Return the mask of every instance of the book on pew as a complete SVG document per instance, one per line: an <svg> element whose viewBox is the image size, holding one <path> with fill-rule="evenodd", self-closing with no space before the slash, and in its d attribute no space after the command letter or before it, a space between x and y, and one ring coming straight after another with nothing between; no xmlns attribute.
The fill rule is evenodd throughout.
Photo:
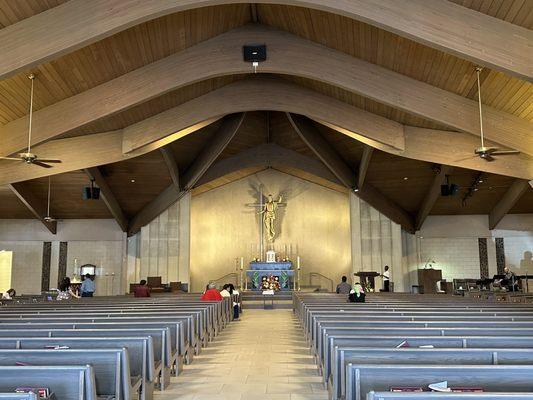
<svg viewBox="0 0 533 400"><path fill-rule="evenodd" d="M51 399L52 397L51 393L49 388L45 387L18 387L15 389L15 393L33 393L37 394L38 399Z"/></svg>
<svg viewBox="0 0 533 400"><path fill-rule="evenodd" d="M424 390L420 387L391 387L390 390L392 392L423 392Z"/></svg>
<svg viewBox="0 0 533 400"><path fill-rule="evenodd" d="M469 392L480 393L484 392L483 388L475 387L452 387L451 390L451 392L464 392L468 393Z"/></svg>
<svg viewBox="0 0 533 400"><path fill-rule="evenodd" d="M71 348L67 346L57 345L47 345L43 347L46 349L51 349L56 350L65 349L69 349Z"/></svg>
<svg viewBox="0 0 533 400"><path fill-rule="evenodd" d="M411 347L409 343L408 342L404 340L405 341L403 341L395 347L398 348L407 348Z"/></svg>

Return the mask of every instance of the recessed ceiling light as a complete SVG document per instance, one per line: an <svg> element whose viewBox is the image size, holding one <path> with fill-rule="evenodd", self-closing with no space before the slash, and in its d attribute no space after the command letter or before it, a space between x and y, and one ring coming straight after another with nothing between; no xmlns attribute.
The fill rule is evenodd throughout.
<svg viewBox="0 0 533 400"><path fill-rule="evenodd" d="M483 180L481 179L477 182L482 183L483 183Z"/></svg>
<svg viewBox="0 0 533 400"><path fill-rule="evenodd" d="M404 181L408 180L408 177L404 177L403 179Z"/></svg>
<svg viewBox="0 0 533 400"><path fill-rule="evenodd" d="M478 191L479 189L478 188L474 188L474 191Z"/></svg>
<svg viewBox="0 0 533 400"><path fill-rule="evenodd" d="M131 179L131 183L135 183L135 179Z"/></svg>

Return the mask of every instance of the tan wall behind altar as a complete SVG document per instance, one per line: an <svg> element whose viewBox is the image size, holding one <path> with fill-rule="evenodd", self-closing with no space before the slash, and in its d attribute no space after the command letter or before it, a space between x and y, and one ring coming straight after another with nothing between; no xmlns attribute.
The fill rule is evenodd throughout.
<svg viewBox="0 0 533 400"><path fill-rule="evenodd" d="M190 272L193 291L201 291L209 280L216 279L235 271L235 258L245 256L245 265L251 257L251 246L258 242L258 216L245 204L257 202L254 189L262 183L265 188L265 194L272 193L275 197L281 192L287 192L286 207L281 210L277 224L279 235L275 243L282 248L284 244L297 246L302 262L302 283L309 281L308 272L317 272L327 276L336 283L343 274L350 274L351 267L350 220L349 196L274 170L267 170L227 185L193 197L191 208L191 262Z"/></svg>

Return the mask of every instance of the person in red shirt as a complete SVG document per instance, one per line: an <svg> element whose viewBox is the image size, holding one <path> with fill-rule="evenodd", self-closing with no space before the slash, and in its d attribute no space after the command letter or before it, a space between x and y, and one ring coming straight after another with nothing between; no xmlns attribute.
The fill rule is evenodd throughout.
<svg viewBox="0 0 533 400"><path fill-rule="evenodd" d="M150 297L150 291L149 287L146 284L148 283L144 279L140 281L140 284L135 286L134 291L134 297Z"/></svg>
<svg viewBox="0 0 533 400"><path fill-rule="evenodd" d="M220 293L216 288L215 284L214 283L210 283L207 287L207 289L202 296L201 300L206 301L221 301L224 299L223 298Z"/></svg>

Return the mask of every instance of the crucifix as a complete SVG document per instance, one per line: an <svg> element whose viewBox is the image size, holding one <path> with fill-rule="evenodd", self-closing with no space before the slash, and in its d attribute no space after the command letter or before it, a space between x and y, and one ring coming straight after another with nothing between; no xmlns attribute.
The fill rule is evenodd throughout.
<svg viewBox="0 0 533 400"><path fill-rule="evenodd" d="M265 228L268 242L273 243L276 235L275 223L278 207L283 207L287 204L282 202L283 199L281 193L276 201L270 193L266 199L263 194L263 185L260 185L258 193L259 195L259 202L246 204L247 207L259 208L257 214L261 214L262 216L259 229L259 236L260 258L263 259L264 249L264 232Z"/></svg>

